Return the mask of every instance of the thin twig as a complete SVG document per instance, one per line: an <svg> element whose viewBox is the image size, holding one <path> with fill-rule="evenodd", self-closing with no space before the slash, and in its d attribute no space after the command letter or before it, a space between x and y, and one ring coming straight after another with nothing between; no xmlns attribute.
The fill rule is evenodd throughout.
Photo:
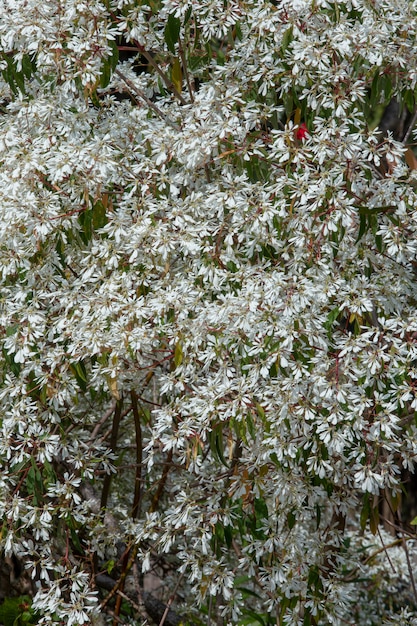
<svg viewBox="0 0 417 626"><path fill-rule="evenodd" d="M115 409L115 403L112 404L112 405L95 426L92 432L89 440L88 443L90 445L94 442L98 433L103 425L108 419L111 416Z"/></svg>
<svg viewBox="0 0 417 626"><path fill-rule="evenodd" d="M142 46L140 46L141 50L141 54L146 58L148 62L156 71L162 79L168 89L173 92L180 102L184 105L187 104L185 100L178 91L175 86L172 82L167 76L156 62L151 54L145 50Z"/></svg>
<svg viewBox="0 0 417 626"><path fill-rule="evenodd" d="M186 60L183 48L181 43L181 39L179 38L178 42L179 48L179 52L183 67L187 86L191 102L194 102L194 97L192 88L191 83L189 78L189 74L186 63Z"/></svg>
<svg viewBox="0 0 417 626"><path fill-rule="evenodd" d="M403 542L402 541L401 539L397 539L387 545L384 545L376 550L366 558L363 562L364 565L368 564L369 562L379 554L383 552L387 553L388 549L399 545Z"/></svg>
<svg viewBox="0 0 417 626"><path fill-rule="evenodd" d="M115 621L119 624L123 625L126 623L115 614L111 609L107 608L106 610L107 612L113 619Z"/></svg>
<svg viewBox="0 0 417 626"><path fill-rule="evenodd" d="M118 400L115 405L110 444L111 452L115 452L117 445L118 434L122 413L123 400ZM112 476L111 474L107 474L104 479L102 492L101 497L101 508L105 509L110 491L110 487Z"/></svg>
<svg viewBox="0 0 417 626"><path fill-rule="evenodd" d="M160 480L159 480L157 489L154 495L150 506L149 511L152 512L156 511L158 507L160 499L165 488L166 483L168 475L172 465L173 453L172 449L170 449L167 455L167 457L163 471Z"/></svg>
<svg viewBox="0 0 417 626"><path fill-rule="evenodd" d="M133 599L128 596L122 591L119 588L116 593L120 597L125 600L139 613L141 617L147 617L142 614L143 612L143 607L141 608Z"/></svg>
<svg viewBox="0 0 417 626"><path fill-rule="evenodd" d="M417 122L417 107L414 112L413 116L407 128L407 130L403 138L401 143L404 145L406 144L409 137L413 129Z"/></svg>
<svg viewBox="0 0 417 626"><path fill-rule="evenodd" d="M407 566L408 570L413 591L414 597L417 603L417 590L414 576L409 554L407 543L404 535L403 528L401 513L400 506L397 511L397 515L399 523L401 530L401 537L402 543L406 558Z"/></svg>
<svg viewBox="0 0 417 626"><path fill-rule="evenodd" d="M180 130L180 127L168 116L156 105L128 78L125 74L118 69L113 72L117 75L124 81L131 91L147 104L149 108L153 110L157 115L173 128L178 131Z"/></svg>
<svg viewBox="0 0 417 626"><path fill-rule="evenodd" d="M170 608L175 597L176 593L183 578L184 574L185 573L181 573L176 584L172 593L168 601L161 619L159 623L159 626L163 626L164 623L168 614Z"/></svg>
<svg viewBox="0 0 417 626"><path fill-rule="evenodd" d="M134 490L134 497L132 511L132 518L135 519L139 517L142 494L142 434L139 411L137 393L132 389L131 394L132 410L133 414L135 429L136 464L136 470Z"/></svg>
<svg viewBox="0 0 417 626"><path fill-rule="evenodd" d="M382 545L386 553L387 559L394 573L396 573L396 570L389 555L389 554L388 550L384 543L381 532L380 533L380 529L378 526L378 535L380 539Z"/></svg>

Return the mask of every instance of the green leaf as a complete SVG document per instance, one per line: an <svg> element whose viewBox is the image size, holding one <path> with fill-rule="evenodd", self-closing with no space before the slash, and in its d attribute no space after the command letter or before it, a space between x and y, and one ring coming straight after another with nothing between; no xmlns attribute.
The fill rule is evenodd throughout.
<svg viewBox="0 0 417 626"><path fill-rule="evenodd" d="M281 49L284 54L293 39L293 28L291 25L285 32L282 39Z"/></svg>
<svg viewBox="0 0 417 626"><path fill-rule="evenodd" d="M367 216L360 212L359 217L359 229L358 236L356 242L357 243L358 243L369 227L368 219Z"/></svg>
<svg viewBox="0 0 417 626"><path fill-rule="evenodd" d="M196 70L201 66L207 63L208 61L208 55L193 55L188 58L188 66L191 72L195 71Z"/></svg>
<svg viewBox="0 0 417 626"><path fill-rule="evenodd" d="M291 93L285 93L287 94L283 94L282 98L285 111L286 114L288 119L291 118L294 108L294 101L293 97Z"/></svg>
<svg viewBox="0 0 417 626"><path fill-rule="evenodd" d="M379 74L376 74L372 82L370 90L370 105L371 109L375 109L375 107L379 104L380 100L381 91L380 78Z"/></svg>
<svg viewBox="0 0 417 626"><path fill-rule="evenodd" d="M34 64L28 54L24 54L22 60L22 71L24 75L26 78L30 78L34 71Z"/></svg>
<svg viewBox="0 0 417 626"><path fill-rule="evenodd" d="M180 30L180 22L179 18L175 17L174 14L169 14L168 18L164 33L165 41L170 52L175 53L175 44L178 42Z"/></svg>
<svg viewBox="0 0 417 626"><path fill-rule="evenodd" d="M360 515L360 526L362 531L364 531L366 527L368 519L369 519L370 515L370 503L369 496L367 493L364 497L364 501L362 509Z"/></svg>
<svg viewBox="0 0 417 626"><path fill-rule="evenodd" d="M331 310L327 316L326 321L323 326L329 331L332 329L334 323L337 319L340 313L340 309L336 306L335 308Z"/></svg>
<svg viewBox="0 0 417 626"><path fill-rule="evenodd" d="M224 537L227 547L230 548L232 544L233 536L232 530L232 526L228 525L224 526Z"/></svg>
<svg viewBox="0 0 417 626"><path fill-rule="evenodd" d="M262 626L266 626L266 623L262 616L254 611L245 608L243 614L249 616L253 620L258 623ZM267 616L265 616L266 618L267 620Z"/></svg>
<svg viewBox="0 0 417 626"><path fill-rule="evenodd" d="M257 520L268 519L269 516L268 509L267 505L264 499L260 498L255 498L254 503L254 508L256 515Z"/></svg>
<svg viewBox="0 0 417 626"><path fill-rule="evenodd" d="M393 88L392 83L391 76L388 74L384 74L381 78L381 88L383 89L385 98L385 102L389 102L391 100Z"/></svg>
<svg viewBox="0 0 417 626"><path fill-rule="evenodd" d="M379 520L379 511L378 506L376 506L371 508L370 513L369 521L370 523L370 529L373 535L377 535L376 534L378 530Z"/></svg>
<svg viewBox="0 0 417 626"><path fill-rule="evenodd" d="M222 50L220 49L219 49L216 54L216 58L217 62L219 65L224 66L225 62L225 56Z"/></svg>
<svg viewBox="0 0 417 626"><path fill-rule="evenodd" d="M224 456L224 449L223 434L222 425L220 424L213 428L209 434L209 443L210 449L214 457L215 458L221 461L222 464L228 467L228 464Z"/></svg>
<svg viewBox="0 0 417 626"><path fill-rule="evenodd" d="M256 434L255 427L252 415L249 411L246 416L246 422L247 428L252 439L255 439Z"/></svg>
<svg viewBox="0 0 417 626"><path fill-rule="evenodd" d="M93 231L92 224L92 211L93 210L89 209L84 211L79 214L78 220L81 226L81 230L80 233L81 237L86 245L92 238Z"/></svg>
<svg viewBox="0 0 417 626"><path fill-rule="evenodd" d="M115 41L111 41L109 42L109 46L110 48L112 53L109 57L112 71L114 71L116 67L119 60L119 50L117 45Z"/></svg>
<svg viewBox="0 0 417 626"><path fill-rule="evenodd" d="M83 363L81 361L75 362L70 365L71 371L73 372L77 382L81 390L85 392L87 388L87 374L86 369Z"/></svg>
<svg viewBox="0 0 417 626"><path fill-rule="evenodd" d="M98 229L103 227L107 224L107 220L106 209L102 201L98 199L93 206L92 211L92 224L94 229Z"/></svg>
<svg viewBox="0 0 417 626"><path fill-rule="evenodd" d="M41 502L43 493L43 485L42 476L40 471L36 464L35 460L31 457L31 467L28 472L26 477L25 484L29 495L33 497L34 506L38 506Z"/></svg>
<svg viewBox="0 0 417 626"><path fill-rule="evenodd" d="M184 21L184 26L186 25L190 18L192 13L192 6L189 6L185 14Z"/></svg>
<svg viewBox="0 0 417 626"><path fill-rule="evenodd" d="M105 58L101 67L100 86L103 88L107 87L110 81L111 77L111 62L109 58Z"/></svg>
<svg viewBox="0 0 417 626"><path fill-rule="evenodd" d="M180 366L183 360L183 351L182 346L180 342L177 342L174 352L174 363L176 367Z"/></svg>
<svg viewBox="0 0 417 626"><path fill-rule="evenodd" d="M415 100L414 93L410 88L403 93L403 100L407 107L410 113L413 113L415 104Z"/></svg>
<svg viewBox="0 0 417 626"><path fill-rule="evenodd" d="M180 62L178 58L176 57L173 62L171 74L172 84L173 82L174 86L178 93L181 93L182 89L182 71Z"/></svg>
<svg viewBox="0 0 417 626"><path fill-rule="evenodd" d="M287 515L287 523L290 530L295 526L296 521L296 517L294 511L290 511Z"/></svg>
<svg viewBox="0 0 417 626"><path fill-rule="evenodd" d="M56 481L56 474L50 462L46 459L44 461L43 476L43 480L44 488L47 489L49 485L49 484L57 482Z"/></svg>
<svg viewBox="0 0 417 626"><path fill-rule="evenodd" d="M0 622L5 626L20 626L24 624L35 624L37 621L30 608L31 600L29 596L20 596L15 598L9 598L8 596L0 606Z"/></svg>

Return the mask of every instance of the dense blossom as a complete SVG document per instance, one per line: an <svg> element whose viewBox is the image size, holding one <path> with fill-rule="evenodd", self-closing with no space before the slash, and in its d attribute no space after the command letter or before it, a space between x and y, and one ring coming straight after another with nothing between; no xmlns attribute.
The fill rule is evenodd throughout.
<svg viewBox="0 0 417 626"><path fill-rule="evenodd" d="M33 584L33 606L40 624L102 623L121 610L97 575L107 571L121 593L136 567L164 579L163 599L178 594L177 611L196 624L216 619L218 624L417 624L417 600L412 572L417 552L407 491L417 457L416 385L417 375L417 175L410 162L417 108L417 1L247 0L102 0L0 0L0 327L1 331L0 442L1 549L23 562ZM385 108L398 98L405 124L402 138L378 130ZM129 608L136 618L140 597Z"/></svg>

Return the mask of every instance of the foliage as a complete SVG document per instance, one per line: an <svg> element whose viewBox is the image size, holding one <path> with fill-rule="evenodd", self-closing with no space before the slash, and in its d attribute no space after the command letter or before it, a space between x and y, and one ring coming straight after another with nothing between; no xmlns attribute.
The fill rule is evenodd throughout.
<svg viewBox="0 0 417 626"><path fill-rule="evenodd" d="M36 619L31 608L31 600L29 596L21 596L23 597L11 598L7 598L0 606L0 619L4 626L23 626L27 625L29 626L36 623Z"/></svg>
<svg viewBox="0 0 417 626"><path fill-rule="evenodd" d="M180 614L194 623L309 625L415 623L417 610L411 566L417 550L406 493L416 462L417 215L416 178L412 149L417 107L417 2L413 0L201 0L13 0L0 0L0 269L1 387L0 484L1 546L5 555L18 557L29 573L40 624L101 623L115 615L125 623L152 616L151 600L139 593L150 570L163 580L163 601L176 595ZM405 125L402 137L378 131L385 108L397 99Z"/></svg>

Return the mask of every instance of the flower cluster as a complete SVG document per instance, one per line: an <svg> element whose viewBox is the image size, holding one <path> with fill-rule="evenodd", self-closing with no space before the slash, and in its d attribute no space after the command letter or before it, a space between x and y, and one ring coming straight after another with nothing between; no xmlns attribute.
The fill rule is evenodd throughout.
<svg viewBox="0 0 417 626"><path fill-rule="evenodd" d="M412 623L417 617L412 564L417 555L412 524L414 502L405 496L417 461L417 278L417 176L411 158L417 107L417 0L347 0L342 3L319 0L148 0L49 0L0 0L0 482L1 550L23 562L40 624L82 624L99 620L141 617L141 575L164 579L163 600L180 591L183 615L198 624L199 610L221 623L315 625ZM396 130L380 131L382 120L391 102L400 102Z"/></svg>

